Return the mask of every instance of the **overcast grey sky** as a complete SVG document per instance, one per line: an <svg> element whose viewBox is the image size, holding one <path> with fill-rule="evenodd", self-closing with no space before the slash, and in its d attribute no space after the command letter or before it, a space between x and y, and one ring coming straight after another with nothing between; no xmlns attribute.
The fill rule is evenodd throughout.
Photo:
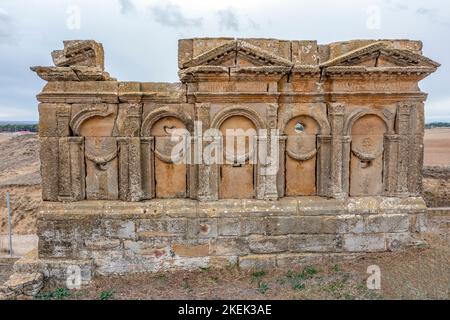
<svg viewBox="0 0 450 320"><path fill-rule="evenodd" d="M239 37L271 37L283 39L315 39L322 43L359 38L406 38L422 40L424 44L424 54L442 64L439 70L421 83L421 89L430 94L426 106L426 121L450 121L450 2L434 0L424 1L379 0L363 1L233 0L221 1L185 0L0 0L0 120L34 120L38 119L36 95L45 83L29 70L30 65L52 65L50 51L62 48L62 39L93 39L103 43L105 51L106 69L112 76L124 81L177 81L177 38L226 36Z"/></svg>

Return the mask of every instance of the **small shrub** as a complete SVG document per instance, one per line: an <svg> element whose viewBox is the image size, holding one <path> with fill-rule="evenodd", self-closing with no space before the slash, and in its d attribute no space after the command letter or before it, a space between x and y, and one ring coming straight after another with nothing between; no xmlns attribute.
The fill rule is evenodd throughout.
<svg viewBox="0 0 450 320"><path fill-rule="evenodd" d="M332 268L332 271L337 272L341 271L339 265L335 264Z"/></svg>
<svg viewBox="0 0 450 320"><path fill-rule="evenodd" d="M182 284L182 288L187 291L189 292L193 290L192 289L188 281L186 280L184 280Z"/></svg>
<svg viewBox="0 0 450 320"><path fill-rule="evenodd" d="M208 272L212 269L209 267L200 267L200 270L203 272Z"/></svg>
<svg viewBox="0 0 450 320"><path fill-rule="evenodd" d="M69 289L65 288L57 288L53 291L43 292L36 295L34 298L40 300L51 300L55 299L58 300L62 300L70 297L71 293Z"/></svg>
<svg viewBox="0 0 450 320"><path fill-rule="evenodd" d="M264 282L258 282L258 289L257 287L258 292L263 293L261 294L265 294L270 288L268 284Z"/></svg>
<svg viewBox="0 0 450 320"><path fill-rule="evenodd" d="M315 267L311 266L308 266L304 268L303 273L307 278L308 276L308 278L313 276L318 273L318 271Z"/></svg>
<svg viewBox="0 0 450 320"><path fill-rule="evenodd" d="M303 290L305 288L305 284L303 283L296 283L292 285L292 289L297 290Z"/></svg>
<svg viewBox="0 0 450 320"><path fill-rule="evenodd" d="M162 282L165 282L169 279L167 279L167 275L163 273L161 273L157 275L157 279Z"/></svg>
<svg viewBox="0 0 450 320"><path fill-rule="evenodd" d="M112 291L102 291L100 294L99 299L102 300L109 300L113 298L114 292Z"/></svg>
<svg viewBox="0 0 450 320"><path fill-rule="evenodd" d="M267 274L268 273L264 270L256 270L251 273L252 281L252 282L255 281L260 281L258 280Z"/></svg>

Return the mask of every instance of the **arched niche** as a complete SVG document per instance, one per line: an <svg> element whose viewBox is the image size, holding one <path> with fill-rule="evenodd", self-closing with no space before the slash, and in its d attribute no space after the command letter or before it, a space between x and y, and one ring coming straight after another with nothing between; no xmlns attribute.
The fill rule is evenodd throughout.
<svg viewBox="0 0 450 320"><path fill-rule="evenodd" d="M118 175L119 171L118 150L116 138L111 136L115 123L117 111L117 105L113 104L99 104L87 105L75 104L72 108L72 117L70 122L70 126L74 135L83 137L84 162L80 165L85 168L85 177L81 178L85 180L86 198L90 200L114 200L119 198L119 179Z"/></svg>
<svg viewBox="0 0 450 320"><path fill-rule="evenodd" d="M317 153L318 149L317 136L320 131L320 127L317 121L312 117L305 115L300 115L293 118L288 121L283 132L286 138L285 155L285 196L298 196L315 195L317 192Z"/></svg>
<svg viewBox="0 0 450 320"><path fill-rule="evenodd" d="M172 157L172 151L174 147L180 141L172 141L171 137L174 129L186 129L185 124L178 118L171 116L161 118L154 123L150 131L150 136L153 137L153 162L154 166L153 177L154 189L154 196L157 198L185 198L187 195L187 169L185 163L176 163Z"/></svg>
<svg viewBox="0 0 450 320"><path fill-rule="evenodd" d="M99 116L95 116L90 118L86 120L80 125L79 130L79 135L87 137L110 137L112 134L115 122L116 115L112 114L105 117Z"/></svg>
<svg viewBox="0 0 450 320"><path fill-rule="evenodd" d="M256 172L256 165L250 161L252 156L256 150L255 144L257 137L255 124L248 118L242 115L235 115L229 117L223 121L219 128L222 135L222 160L219 171L219 198L224 199L255 198ZM230 135L231 132L235 132L237 135Z"/></svg>
<svg viewBox="0 0 450 320"><path fill-rule="evenodd" d="M117 110L117 106L112 104L96 104L88 106L80 105L75 105L73 108L73 114L70 124L70 126L75 136L96 137L111 137L115 123Z"/></svg>
<svg viewBox="0 0 450 320"><path fill-rule="evenodd" d="M257 133L252 142L255 144L252 155L246 155L246 160L242 165L238 164L214 164L205 168L210 171L211 179L209 179L210 187L213 192L212 198L253 198L264 199L264 190L261 185L262 178L259 161L257 154L257 146L260 138L258 135L261 129L266 129L266 123L255 110L249 107L241 106L230 106L222 109L215 115L211 122L210 128L218 130L222 132L227 129L235 129L252 130ZM249 161L249 156L254 157L253 161ZM239 181L244 182L241 186L238 187ZM225 147L226 140L221 143Z"/></svg>
<svg viewBox="0 0 450 320"><path fill-rule="evenodd" d="M383 118L376 114L364 114L356 116L351 123L350 171L349 178L349 196L365 196L382 195L384 188L383 174L384 162L384 135L390 131L388 125Z"/></svg>

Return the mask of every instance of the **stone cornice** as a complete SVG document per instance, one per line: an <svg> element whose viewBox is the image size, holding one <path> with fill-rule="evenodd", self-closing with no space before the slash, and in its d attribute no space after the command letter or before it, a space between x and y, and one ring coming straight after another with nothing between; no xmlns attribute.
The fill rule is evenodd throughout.
<svg viewBox="0 0 450 320"><path fill-rule="evenodd" d="M414 67L375 67L353 66L336 66L334 67L327 67L323 69L323 74L326 76L330 76L337 77L335 76L356 75L361 75L369 77L373 76L382 75L396 76L398 75L419 76L424 77L434 72L437 69L430 67L424 67L420 66Z"/></svg>
<svg viewBox="0 0 450 320"><path fill-rule="evenodd" d="M106 103L119 103L117 92L89 92L87 91L82 93L78 92L42 92L37 95L37 101L44 103Z"/></svg>

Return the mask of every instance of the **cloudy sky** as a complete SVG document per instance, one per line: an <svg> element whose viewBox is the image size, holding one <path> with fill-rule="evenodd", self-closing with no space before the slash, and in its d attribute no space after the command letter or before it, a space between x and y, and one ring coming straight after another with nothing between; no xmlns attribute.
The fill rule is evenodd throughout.
<svg viewBox="0 0 450 320"><path fill-rule="evenodd" d="M52 65L50 54L52 50L62 48L62 39L94 39L103 43L105 49L106 69L112 76L124 81L177 81L177 38L226 36L239 37L271 37L283 39L315 39L322 43L359 38L406 38L422 40L424 44L424 54L442 64L439 70L421 83L421 89L429 94L426 110L426 121L450 121L450 2L438 0L412 0L408 1L394 0L347 1L247 0L207 1L198 0L0 0L0 121L15 120L37 120L37 103L35 96L45 83L29 70L30 65Z"/></svg>

